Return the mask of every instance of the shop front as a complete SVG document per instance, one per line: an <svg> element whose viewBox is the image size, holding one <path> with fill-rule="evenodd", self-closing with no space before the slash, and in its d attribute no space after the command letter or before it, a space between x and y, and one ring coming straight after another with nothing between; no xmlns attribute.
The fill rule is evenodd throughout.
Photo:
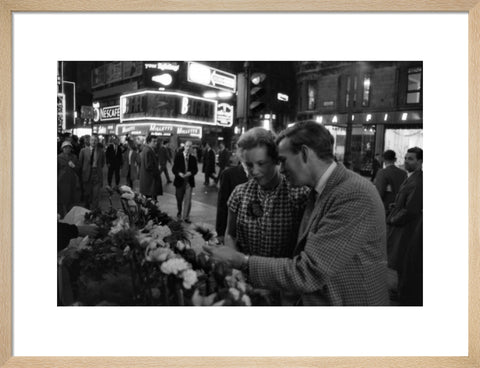
<svg viewBox="0 0 480 368"><path fill-rule="evenodd" d="M423 116L422 111L384 111L367 113L319 115L315 117L316 121L326 126L335 139L334 148L334 153L338 161L344 162L355 171L366 176L370 176L372 172L372 166L377 156L377 160L385 150L390 149L396 151L397 165L401 166L407 149L415 146L423 147Z"/></svg>
<svg viewBox="0 0 480 368"><path fill-rule="evenodd" d="M150 134L170 139L174 149L182 142L188 139L199 143L203 136L203 127L217 125L217 101L181 92L150 90L143 90L125 94L120 97L120 121L115 130L118 136L135 136L138 141Z"/></svg>

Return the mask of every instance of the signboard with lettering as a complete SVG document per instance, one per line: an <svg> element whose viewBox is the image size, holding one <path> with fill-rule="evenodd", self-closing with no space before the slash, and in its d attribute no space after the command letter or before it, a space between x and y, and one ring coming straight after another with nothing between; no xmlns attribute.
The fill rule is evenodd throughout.
<svg viewBox="0 0 480 368"><path fill-rule="evenodd" d="M190 82L199 84L234 93L236 90L236 75L210 67L209 66L194 62L188 62L187 80Z"/></svg>
<svg viewBox="0 0 480 368"><path fill-rule="evenodd" d="M181 122L212 125L217 124L217 101L200 97L177 92L157 91L142 91L120 96L120 123L144 120L154 120L176 122Z"/></svg>
<svg viewBox="0 0 480 368"><path fill-rule="evenodd" d="M106 84L116 82L121 80L122 78L122 62L113 62L106 65L105 78L105 82Z"/></svg>
<svg viewBox="0 0 480 368"><path fill-rule="evenodd" d="M105 65L103 65L99 67L92 70L92 78L91 82L92 88L103 86L105 83Z"/></svg>
<svg viewBox="0 0 480 368"><path fill-rule="evenodd" d="M142 64L144 64L140 61L125 61L123 62L122 63L122 73L123 79L126 79L136 77L141 75L142 73Z"/></svg>
<svg viewBox="0 0 480 368"><path fill-rule="evenodd" d="M122 135L138 136L139 135L146 136L150 134L158 136L171 136L175 134L180 137L191 138L202 138L202 126L188 126L176 124L158 123L125 123L116 126L116 134L121 136Z"/></svg>
<svg viewBox="0 0 480 368"><path fill-rule="evenodd" d="M219 105L218 103L217 116L217 123L222 126L229 127L233 125L234 110L233 106L226 103L220 103Z"/></svg>
<svg viewBox="0 0 480 368"><path fill-rule="evenodd" d="M65 107L65 94L61 93L57 93L57 130L58 132L62 132L65 128L65 118L66 114Z"/></svg>
<svg viewBox="0 0 480 368"><path fill-rule="evenodd" d="M106 135L115 134L115 124L93 124L92 127L92 133L95 134L99 134Z"/></svg>

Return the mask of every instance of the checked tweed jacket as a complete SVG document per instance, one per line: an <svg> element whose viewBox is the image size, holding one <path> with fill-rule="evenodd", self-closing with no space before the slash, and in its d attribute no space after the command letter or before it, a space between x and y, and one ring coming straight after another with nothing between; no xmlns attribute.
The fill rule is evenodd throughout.
<svg viewBox="0 0 480 368"><path fill-rule="evenodd" d="M294 292L300 295L302 304L306 306L319 305L341 306L346 305L353 306L388 305L386 242L386 224L383 204L375 187L367 180L339 164L334 170L320 196L318 196L304 232L299 235L293 258L274 259L265 257L251 256L249 262L250 281L256 286L276 290Z"/></svg>

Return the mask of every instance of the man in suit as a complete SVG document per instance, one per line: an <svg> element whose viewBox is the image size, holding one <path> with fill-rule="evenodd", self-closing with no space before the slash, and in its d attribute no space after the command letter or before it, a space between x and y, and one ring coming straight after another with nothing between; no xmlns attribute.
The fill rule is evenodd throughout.
<svg viewBox="0 0 480 368"><path fill-rule="evenodd" d="M228 168L224 170L219 178L220 182L218 193L217 202L216 227L216 231L219 236L223 237L226 230L228 214L228 209L227 202L231 194L236 186L247 181L247 170L244 166L242 158L242 150L237 148L237 156L240 161L237 166Z"/></svg>
<svg viewBox="0 0 480 368"><path fill-rule="evenodd" d="M315 122L300 122L282 132L277 139L281 169L293 186L307 185L312 188L308 204L303 217L292 258L275 258L245 255L229 247L216 247L204 246L205 251L215 259L227 262L249 274L249 281L257 287L297 294L299 297L297 305L328 305L333 306L352 305L388 305L386 254L386 234L384 208L377 191L370 181L347 169L334 161L333 150L333 138L325 127Z"/></svg>
<svg viewBox="0 0 480 368"><path fill-rule="evenodd" d="M184 148L178 151L175 157L172 171L175 175L174 182L178 213L177 211L177 218L181 219L187 223L191 223L190 218L192 191L195 186L195 181L194 177L198 171L198 167L196 157L191 153L192 141L187 141L184 146Z"/></svg>
<svg viewBox="0 0 480 368"><path fill-rule="evenodd" d="M217 181L221 179L220 178L223 172L229 165L230 157L230 153L225 147L224 143L219 143L218 160L219 172L217 176Z"/></svg>
<svg viewBox="0 0 480 368"><path fill-rule="evenodd" d="M146 143L143 148L141 153L140 176L140 193L156 201L158 195L162 195L163 191L160 174L157 155L154 150L157 144L157 138L150 134L146 139Z"/></svg>
<svg viewBox="0 0 480 368"><path fill-rule="evenodd" d="M135 183L139 178L139 170L141 163L141 159L136 146L135 141L131 138L127 138L127 148L123 155L123 164L122 173L126 178L126 182L128 186L134 190Z"/></svg>
<svg viewBox="0 0 480 368"><path fill-rule="evenodd" d="M405 168L409 176L400 187L387 219L388 231L388 267L398 272L398 298L401 305L423 305L423 173L422 169L423 161L423 150L416 146L407 150L405 158Z"/></svg>
<svg viewBox="0 0 480 368"><path fill-rule="evenodd" d="M396 158L396 153L392 150L386 150L383 154L383 159L385 163L385 168L378 170L377 174L374 180L374 183L382 199L386 211L388 210L390 203L393 203L401 185L407 177L407 173L403 170L395 166Z"/></svg>
<svg viewBox="0 0 480 368"><path fill-rule="evenodd" d="M214 175L215 175L215 153L211 147L209 143L206 143L205 153L203 157L203 170L205 177L204 185L209 187L210 183L210 178L216 179Z"/></svg>
<svg viewBox="0 0 480 368"><path fill-rule="evenodd" d="M122 160L123 152L122 148L119 144L119 139L115 135L112 139L111 143L108 147L106 151L106 161L108 169L107 176L108 185L111 186L112 182L113 175L115 175L115 182L117 186L120 184L120 171L122 164Z"/></svg>
<svg viewBox="0 0 480 368"><path fill-rule="evenodd" d="M90 159L90 164L91 168L89 181L91 182L92 193L91 196L91 210L95 209L99 207L100 191L102 187L103 183L103 168L104 168L106 159L103 145L99 141L98 137L94 136L92 139L92 144L93 150Z"/></svg>
<svg viewBox="0 0 480 368"><path fill-rule="evenodd" d="M86 135L84 138L84 147L80 151L79 157L80 169L80 174L82 187L82 196L85 208L90 208L92 189L90 177L91 171L91 156L93 152L90 142L90 136Z"/></svg>
<svg viewBox="0 0 480 368"><path fill-rule="evenodd" d="M160 167L160 174L164 173L165 176L167 181L167 184L172 183L168 172L167 163L171 163L172 161L170 151L168 147L168 141L162 141L160 146L158 148L158 159Z"/></svg>

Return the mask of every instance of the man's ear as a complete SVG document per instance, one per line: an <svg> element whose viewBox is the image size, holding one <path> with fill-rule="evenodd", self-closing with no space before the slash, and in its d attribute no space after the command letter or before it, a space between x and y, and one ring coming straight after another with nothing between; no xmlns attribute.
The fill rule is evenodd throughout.
<svg viewBox="0 0 480 368"><path fill-rule="evenodd" d="M301 150L302 159L306 164L307 160L309 151L309 149L306 145L302 145Z"/></svg>

